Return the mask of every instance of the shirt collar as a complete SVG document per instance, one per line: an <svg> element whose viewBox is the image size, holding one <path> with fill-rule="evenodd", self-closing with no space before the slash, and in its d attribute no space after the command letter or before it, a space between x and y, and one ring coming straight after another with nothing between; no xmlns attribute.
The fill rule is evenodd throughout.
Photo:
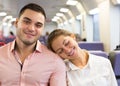
<svg viewBox="0 0 120 86"><path fill-rule="evenodd" d="M69 66L71 69L72 70L78 70L79 68L73 64L74 63L69 62Z"/></svg>
<svg viewBox="0 0 120 86"><path fill-rule="evenodd" d="M76 66L71 62L68 60L65 62L67 67L67 71L73 70L77 70L80 69L80 68ZM84 69L87 68L91 68L92 63L91 56L88 52L89 57L88 62L84 68Z"/></svg>
<svg viewBox="0 0 120 86"><path fill-rule="evenodd" d="M42 52L42 47L40 41L38 40L37 42L35 51ZM12 42L11 43L10 51L14 51L15 49L15 40Z"/></svg>
<svg viewBox="0 0 120 86"><path fill-rule="evenodd" d="M89 55L89 59L88 62L91 69L92 67L94 58L92 54L88 53Z"/></svg>
<svg viewBox="0 0 120 86"><path fill-rule="evenodd" d="M36 46L36 51L41 52L42 52L42 46L40 45L42 45L38 39Z"/></svg>
<svg viewBox="0 0 120 86"><path fill-rule="evenodd" d="M77 70L80 69L68 60L65 61L65 62L67 69L67 71L73 70Z"/></svg>
<svg viewBox="0 0 120 86"><path fill-rule="evenodd" d="M10 50L11 52L14 51L15 47L15 39L12 43L11 41L11 45Z"/></svg>

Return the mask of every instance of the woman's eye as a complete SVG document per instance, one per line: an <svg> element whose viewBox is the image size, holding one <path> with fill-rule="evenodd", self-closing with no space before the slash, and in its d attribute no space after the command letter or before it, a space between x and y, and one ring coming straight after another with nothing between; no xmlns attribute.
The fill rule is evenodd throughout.
<svg viewBox="0 0 120 86"><path fill-rule="evenodd" d="M63 49L61 49L56 53L61 54L63 51Z"/></svg>
<svg viewBox="0 0 120 86"><path fill-rule="evenodd" d="M69 43L69 41L66 41L65 44L66 47Z"/></svg>

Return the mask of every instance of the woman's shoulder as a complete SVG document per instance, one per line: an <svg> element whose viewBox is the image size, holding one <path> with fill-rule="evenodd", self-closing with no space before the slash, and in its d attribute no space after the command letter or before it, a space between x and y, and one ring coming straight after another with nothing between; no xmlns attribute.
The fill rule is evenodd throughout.
<svg viewBox="0 0 120 86"><path fill-rule="evenodd" d="M110 63L109 59L102 56L95 55L93 54L89 54L89 57L93 63L94 62L105 64Z"/></svg>

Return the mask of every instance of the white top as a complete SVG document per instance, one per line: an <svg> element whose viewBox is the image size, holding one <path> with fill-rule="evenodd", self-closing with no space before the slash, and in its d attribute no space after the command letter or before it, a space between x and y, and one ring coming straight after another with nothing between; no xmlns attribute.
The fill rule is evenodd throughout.
<svg viewBox="0 0 120 86"><path fill-rule="evenodd" d="M69 61L66 61L67 70L68 86L118 86L117 83L113 70L111 64L109 60L103 57L94 55L93 54L89 54L89 59L87 65L83 68L81 69L77 67Z"/></svg>

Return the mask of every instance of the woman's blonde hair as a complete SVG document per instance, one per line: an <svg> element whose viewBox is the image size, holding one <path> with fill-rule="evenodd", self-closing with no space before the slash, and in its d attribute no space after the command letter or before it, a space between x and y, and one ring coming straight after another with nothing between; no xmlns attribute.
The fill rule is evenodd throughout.
<svg viewBox="0 0 120 86"><path fill-rule="evenodd" d="M52 42L58 37L62 35L65 36L70 36L72 33L66 30L62 29L56 29L50 33L48 37L47 43L47 47L54 52L53 48L52 47Z"/></svg>

